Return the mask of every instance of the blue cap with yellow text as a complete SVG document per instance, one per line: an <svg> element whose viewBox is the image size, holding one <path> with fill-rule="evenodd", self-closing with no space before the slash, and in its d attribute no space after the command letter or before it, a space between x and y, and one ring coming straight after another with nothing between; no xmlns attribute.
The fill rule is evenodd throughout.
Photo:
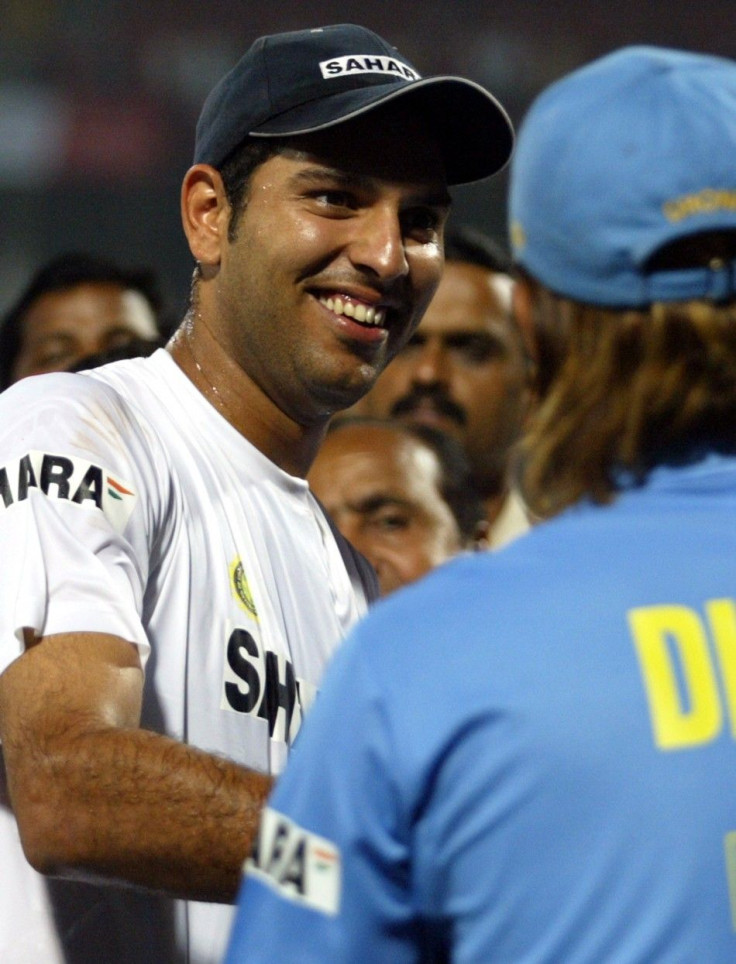
<svg viewBox="0 0 736 964"><path fill-rule="evenodd" d="M510 238L515 261L551 290L580 302L609 307L644 307L654 302L699 299L726 301L736 297L736 262L715 260L709 266L658 270L651 258L674 241L705 232L736 231L736 63L726 58L650 46L631 46L613 52L556 81L537 98L521 124L511 171L509 202Z"/></svg>

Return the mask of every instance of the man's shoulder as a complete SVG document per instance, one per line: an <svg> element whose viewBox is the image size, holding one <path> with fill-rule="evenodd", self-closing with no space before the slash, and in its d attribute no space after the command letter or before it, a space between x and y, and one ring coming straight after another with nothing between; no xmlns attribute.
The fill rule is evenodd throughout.
<svg viewBox="0 0 736 964"><path fill-rule="evenodd" d="M21 413L43 408L54 409L61 408L69 412L94 406L113 406L122 402L119 390L106 382L89 377L84 373L55 372L25 378L11 386L0 394L0 410L3 414L13 412Z"/></svg>
<svg viewBox="0 0 736 964"><path fill-rule="evenodd" d="M119 454L129 451L138 451L143 457L150 457L152 449L156 448L156 433L146 417L144 400L146 393L141 383L124 375L112 380L85 372L77 373L58 372L25 378L0 394L0 452L5 459L23 454L27 448L83 455L87 452Z"/></svg>

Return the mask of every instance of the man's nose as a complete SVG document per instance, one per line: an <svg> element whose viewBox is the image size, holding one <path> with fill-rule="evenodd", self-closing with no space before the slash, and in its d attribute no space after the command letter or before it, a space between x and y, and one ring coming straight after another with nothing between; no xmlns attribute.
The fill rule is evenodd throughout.
<svg viewBox="0 0 736 964"><path fill-rule="evenodd" d="M391 280L408 274L409 266L405 246L405 240L399 213L393 204L387 202L375 206L361 218L350 248L350 258L357 268L367 269L383 280Z"/></svg>
<svg viewBox="0 0 736 964"><path fill-rule="evenodd" d="M415 383L426 385L448 384L449 376L447 353L439 341L427 340L422 346L415 358L415 365L412 376Z"/></svg>

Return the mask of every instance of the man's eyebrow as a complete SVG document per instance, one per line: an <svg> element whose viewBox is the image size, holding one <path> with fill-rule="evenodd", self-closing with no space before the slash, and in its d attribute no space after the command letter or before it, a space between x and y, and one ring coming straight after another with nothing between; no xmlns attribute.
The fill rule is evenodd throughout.
<svg viewBox="0 0 736 964"><path fill-rule="evenodd" d="M488 345L504 345L508 342L503 336L503 332L496 330L488 330L480 331L468 329L463 329L444 333L443 339L446 344L461 346L469 344Z"/></svg>
<svg viewBox="0 0 736 964"><path fill-rule="evenodd" d="M369 190L374 188L379 178L354 172L350 172L325 166L315 166L301 169L293 174L292 181L295 186L319 186L328 180L337 186L347 190ZM409 198L409 205L420 204L433 207L450 208L452 204L452 197L445 188L418 190L413 198Z"/></svg>
<svg viewBox="0 0 736 964"><path fill-rule="evenodd" d="M76 333L64 330L54 331L41 334L36 340L35 344L40 345L44 345L53 343L72 344L76 343Z"/></svg>
<svg viewBox="0 0 736 964"><path fill-rule="evenodd" d="M411 504L406 500L393 495L375 494L356 501L347 503L347 508L351 511L364 514L377 511L386 507L409 508Z"/></svg>

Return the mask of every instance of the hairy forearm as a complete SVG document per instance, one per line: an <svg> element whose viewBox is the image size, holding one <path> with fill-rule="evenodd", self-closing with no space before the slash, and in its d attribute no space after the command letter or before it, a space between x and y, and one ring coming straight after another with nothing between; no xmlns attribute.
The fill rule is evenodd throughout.
<svg viewBox="0 0 736 964"><path fill-rule="evenodd" d="M27 854L38 870L48 874L120 881L191 899L226 902L235 899L242 863L250 848L262 806L271 786L271 778L149 731L113 728L52 738L34 752L14 761L15 778L11 783L11 793Z"/></svg>
<svg viewBox="0 0 736 964"><path fill-rule="evenodd" d="M5 770L2 748L0 744L0 808L10 809L10 800L7 785L7 780Z"/></svg>
<svg viewBox="0 0 736 964"><path fill-rule="evenodd" d="M115 636L76 632L27 641L27 650L0 675L0 731L11 800L28 860L42 873L124 882L187 898L210 901L232 901L237 890L242 862L248 854L271 778L140 727L143 675L135 646Z"/></svg>

